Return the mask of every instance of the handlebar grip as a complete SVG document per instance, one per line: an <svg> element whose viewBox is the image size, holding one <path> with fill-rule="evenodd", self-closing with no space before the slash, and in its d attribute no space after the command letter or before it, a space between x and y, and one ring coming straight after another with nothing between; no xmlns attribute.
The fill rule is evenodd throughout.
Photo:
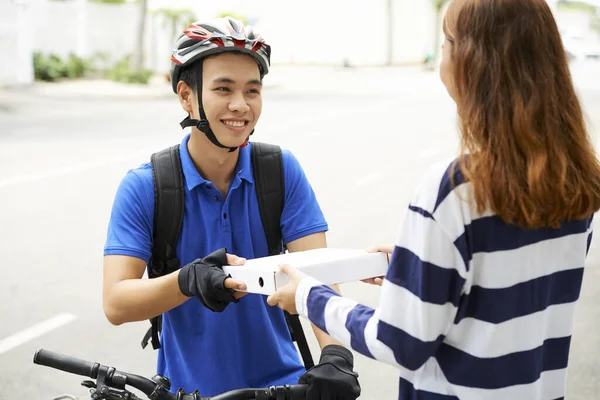
<svg viewBox="0 0 600 400"><path fill-rule="evenodd" d="M36 364L61 370L67 372L95 379L97 374L98 368L94 368L98 364L65 355L55 353L51 351L43 349L38 349L35 354L33 361Z"/></svg>
<svg viewBox="0 0 600 400"><path fill-rule="evenodd" d="M293 399L303 400L306 399L306 393L308 386L308 384L297 384L295 385L290 385L291 397Z"/></svg>

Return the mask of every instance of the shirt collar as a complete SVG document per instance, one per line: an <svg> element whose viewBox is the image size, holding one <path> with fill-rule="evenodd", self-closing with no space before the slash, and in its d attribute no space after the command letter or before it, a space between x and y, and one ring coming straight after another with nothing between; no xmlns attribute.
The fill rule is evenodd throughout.
<svg viewBox="0 0 600 400"><path fill-rule="evenodd" d="M239 155L238 162L236 166L236 173L240 178L252 183L254 182L253 177L253 169L251 157L251 143L248 143L248 145L239 150Z"/></svg>
<svg viewBox="0 0 600 400"><path fill-rule="evenodd" d="M180 148L180 157L182 166L182 170L188 191L190 191L200 185L210 182L201 176L193 162L189 153L187 146L190 136L189 132L183 139ZM251 183L253 183L253 172L251 158L251 144L239 150L239 155L235 170L234 179L238 176L238 177Z"/></svg>

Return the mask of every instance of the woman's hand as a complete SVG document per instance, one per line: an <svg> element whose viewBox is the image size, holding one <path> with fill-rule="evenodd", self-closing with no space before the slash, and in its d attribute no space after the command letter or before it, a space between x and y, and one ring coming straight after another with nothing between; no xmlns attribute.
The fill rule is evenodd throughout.
<svg viewBox="0 0 600 400"><path fill-rule="evenodd" d="M267 298L267 303L271 306L277 306L292 315L297 314L296 305L296 293L299 282L307 276L291 266L287 265L283 265L279 267L282 272L289 276L289 282Z"/></svg>
<svg viewBox="0 0 600 400"><path fill-rule="evenodd" d="M388 257L388 262L391 258L391 256L395 247L393 244L386 244L372 247L366 250L370 253L381 252L387 253ZM381 286L384 280L384 276L377 277L371 278L361 280L362 282L379 286Z"/></svg>

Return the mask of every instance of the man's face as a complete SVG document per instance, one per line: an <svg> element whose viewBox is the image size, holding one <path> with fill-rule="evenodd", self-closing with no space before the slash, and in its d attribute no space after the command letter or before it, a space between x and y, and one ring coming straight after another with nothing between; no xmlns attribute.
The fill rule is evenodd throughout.
<svg viewBox="0 0 600 400"><path fill-rule="evenodd" d="M237 147L242 145L255 126L261 114L262 108L262 99L261 94L262 86L258 64L249 56L241 54L225 53L206 59L203 64L202 89L202 100L205 113L211 128L220 143L228 147ZM194 95L192 114L194 118L199 119L197 99Z"/></svg>

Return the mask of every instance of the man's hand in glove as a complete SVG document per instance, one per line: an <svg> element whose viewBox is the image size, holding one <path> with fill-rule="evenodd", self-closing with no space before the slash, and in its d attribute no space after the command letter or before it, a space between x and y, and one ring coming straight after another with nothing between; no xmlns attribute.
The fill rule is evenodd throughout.
<svg viewBox="0 0 600 400"><path fill-rule="evenodd" d="M342 346L338 345L328 345L323 348L319 363L310 369L300 377L298 383L309 384L306 395L306 400L355 400L360 396L361 390L358 380L358 374L353 371L353 355L349 350Z"/></svg>
<svg viewBox="0 0 600 400"><path fill-rule="evenodd" d="M237 292L233 289L241 290L245 290L246 286L244 282L234 280L222 270L222 265L244 265L245 259L233 255L227 254L225 249L220 249L212 253L202 259L198 259L181 268L178 278L179 288L185 296L198 298L204 306L215 312L220 312L224 310L230 302L238 302L238 299L248 293Z"/></svg>

